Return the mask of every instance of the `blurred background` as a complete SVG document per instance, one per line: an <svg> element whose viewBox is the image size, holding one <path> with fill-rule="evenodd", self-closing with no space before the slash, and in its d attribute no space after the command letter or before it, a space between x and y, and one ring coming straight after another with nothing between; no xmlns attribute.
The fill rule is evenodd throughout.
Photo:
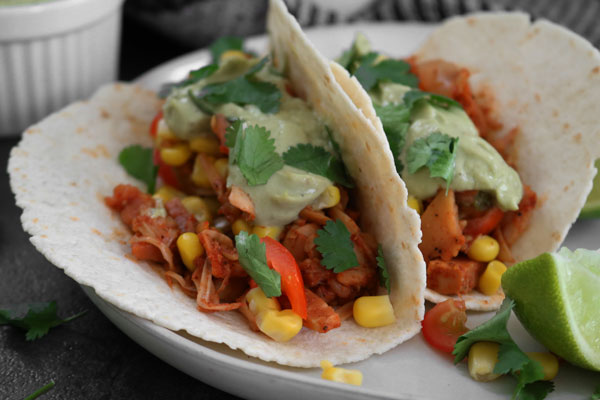
<svg viewBox="0 0 600 400"><path fill-rule="evenodd" d="M117 79L129 81L150 69L175 57L206 46L221 35L249 36L263 33L268 0L125 0L43 0L0 0L0 165L5 171L10 150L18 141L22 129L74 100L88 97L100 84ZM85 295L79 286L35 251L21 227L20 220L21 210L16 207L9 185L7 173L0 176L0 250L1 257L0 304L57 300L61 315L71 315L82 310L89 310L86 316L53 331L46 337L35 342L26 342L21 331L8 327L0 327L0 399L19 399L53 379L57 385L43 399L155 399L172 398L231 399L236 398L193 379L153 356L123 334L103 316ZM450 16L483 10L524 10L534 18L545 18L564 25L587 38L597 47L600 43L600 0L287 0L290 10L305 27L366 21L439 21Z"/></svg>

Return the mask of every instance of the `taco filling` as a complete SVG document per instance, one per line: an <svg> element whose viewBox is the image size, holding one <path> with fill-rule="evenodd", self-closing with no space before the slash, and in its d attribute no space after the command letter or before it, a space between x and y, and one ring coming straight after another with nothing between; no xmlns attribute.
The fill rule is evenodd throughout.
<svg viewBox="0 0 600 400"><path fill-rule="evenodd" d="M218 56L215 63L191 72L186 80L172 87L151 127L153 164L147 167L152 173L148 182L150 193L158 174L158 188L154 194L145 193L131 185L118 185L105 203L117 212L134 234L130 241L132 254L137 260L151 261L161 265L168 285L177 284L186 295L195 299L200 312L238 311L246 318L251 329L262 332L278 341L289 341L303 326L323 333L339 327L344 319L352 316L354 299L364 296L374 296L390 290L385 263L374 237L362 230L358 219L360 211L353 197L353 182L347 173L331 129L295 91L292 84L267 57L260 59L238 50L229 50ZM361 325L381 326L394 322L394 314L387 294L367 305L366 310L354 307L354 319ZM123 150L119 161L135 176L135 162L127 155L151 151L134 146Z"/></svg>
<svg viewBox="0 0 600 400"><path fill-rule="evenodd" d="M337 60L346 70L357 78L369 95L392 150L397 171L405 183L409 193L409 205L421 215L422 242L419 247L427 264L427 288L443 295L462 295L478 291L489 296L498 293L500 281L491 272L515 261L511 253L511 247L528 228L530 219L537 202L536 193L522 181L509 156L509 149L519 132L517 128L502 136L497 133L503 126L493 118L491 100L472 95L468 79L470 75L469 69L441 60L418 62L414 59L394 60L372 51L368 40L359 33L352 47Z"/></svg>

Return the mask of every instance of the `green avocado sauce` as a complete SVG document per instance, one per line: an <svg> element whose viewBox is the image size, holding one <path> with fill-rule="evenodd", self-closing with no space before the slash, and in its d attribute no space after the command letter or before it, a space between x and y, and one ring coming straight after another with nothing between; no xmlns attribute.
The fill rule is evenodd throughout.
<svg viewBox="0 0 600 400"><path fill-rule="evenodd" d="M241 106L231 103L218 106L214 111L230 118L238 118L244 121L247 126L257 125L263 127L269 131L277 152L281 155L291 147L301 143L309 143L332 151L325 125L302 99L290 96L285 89L286 80L266 67L255 75L259 80L275 84L280 90L282 94L279 111L273 114L264 113L254 105ZM297 219L299 213L305 206L318 203L319 197L333 182L322 176L314 174L286 165L272 176L265 185L250 186L237 165L230 164L227 182L228 187L234 185L239 187L250 196L254 204L256 217L254 223L258 225L271 226L283 226ZM242 75L258 61L256 59L250 60L238 58L230 58L223 63L215 73L207 78L192 85L174 90L167 99L163 107L165 121L173 133L180 138L186 140L205 135L213 135L210 130L210 116L202 112L187 95L189 90L198 91L207 84L227 81Z"/></svg>
<svg viewBox="0 0 600 400"><path fill-rule="evenodd" d="M518 173L506 163L500 154L486 141L480 137L476 127L462 108L454 107L446 109L432 105L428 102L422 101L413 108L410 119L410 126L406 135L406 141L400 159L406 166L406 150L415 140L428 136L434 132L440 132L449 136L459 138L456 154L454 175L449 188L456 191L481 190L494 195L499 207L504 210L516 210L523 194L523 188ZM426 199L435 195L438 189L446 187L446 182L440 178L430 178L428 168L421 168L412 175L405 167L401 175L406 185L409 193L419 199ZM411 88L395 83L382 83L370 94L374 102L381 105L401 103L404 95Z"/></svg>

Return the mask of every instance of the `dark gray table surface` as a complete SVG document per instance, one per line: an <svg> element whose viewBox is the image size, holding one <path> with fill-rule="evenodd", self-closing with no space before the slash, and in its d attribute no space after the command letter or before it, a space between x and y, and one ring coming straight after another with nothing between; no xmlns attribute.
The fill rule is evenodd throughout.
<svg viewBox="0 0 600 400"><path fill-rule="evenodd" d="M198 381L177 370L154 356L138 345L117 329L88 299L79 285L50 263L32 246L20 223L21 210L17 208L9 186L6 168L10 149L19 141L15 139L0 139L0 250L0 305L25 302L57 301L60 315L65 317L86 309L88 313L77 320L51 330L44 338L28 343L23 331L9 326L0 326L0 399L22 399L51 380L57 384L40 399L180 399L185 398L222 400L237 398ZM191 50L171 42L125 17L123 35L120 79L129 80L156 65ZM152 43L151 52L144 43Z"/></svg>

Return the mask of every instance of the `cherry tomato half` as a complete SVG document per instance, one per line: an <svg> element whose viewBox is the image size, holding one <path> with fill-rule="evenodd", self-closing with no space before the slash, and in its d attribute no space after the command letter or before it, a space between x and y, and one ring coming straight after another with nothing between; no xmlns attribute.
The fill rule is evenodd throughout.
<svg viewBox="0 0 600 400"><path fill-rule="evenodd" d="M423 334L426 340L431 346L444 352L451 353L458 338L469 330L465 326L467 319L465 302L462 300L449 299L436 305L426 313L422 322Z"/></svg>

